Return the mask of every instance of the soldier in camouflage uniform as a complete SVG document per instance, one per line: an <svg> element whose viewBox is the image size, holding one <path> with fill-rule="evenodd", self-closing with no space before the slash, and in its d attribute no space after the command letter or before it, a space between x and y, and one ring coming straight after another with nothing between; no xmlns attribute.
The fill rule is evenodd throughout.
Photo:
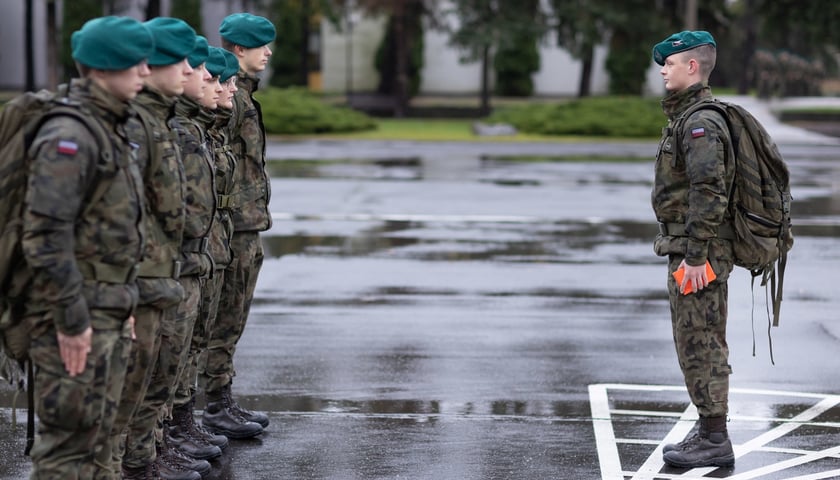
<svg viewBox="0 0 840 480"><path fill-rule="evenodd" d="M182 250L184 266L181 277L186 295L178 310L179 321L190 322L190 336L194 338L196 331L203 332L204 314L202 306L206 290L216 284L217 269L214 263L213 231L224 227L216 223L217 202L215 180L215 160L206 130L214 120L212 109L216 108L221 89L218 79L220 71L225 69L224 57L218 47L208 47L205 37L198 37L197 48L201 53L194 52L188 59L196 72L190 77L176 105L176 117L180 125L180 144L186 177L187 199L186 203L187 219ZM201 340L195 343L189 340L189 348L185 349L180 360L177 382L167 405L173 419L165 421L169 443L194 458L209 459L221 456L221 449L229 443L225 436L211 434L196 424L193 417L197 359Z"/></svg>
<svg viewBox="0 0 840 480"><path fill-rule="evenodd" d="M203 417L203 425L212 431L236 438L246 438L260 433L270 422L267 415L242 408L232 397L231 386L234 375L233 355L246 323L258 275L264 256L259 233L271 227L271 217L268 209L270 196L270 180L265 169L265 135L260 106L252 97L259 84L257 74L265 69L271 53L268 44L274 40L276 32L272 23L265 18L245 13L227 16L220 25L223 47L236 55L240 66L237 83L238 91L234 98L234 116L231 126L230 142L237 159L236 177L229 204L233 220L235 232L231 241L233 260L226 272L215 323L210 333L203 382L206 390L207 402ZM260 430L255 430L254 422L260 426Z"/></svg>
<svg viewBox="0 0 840 480"><path fill-rule="evenodd" d="M706 109L697 111L684 121L682 132L672 129L685 111L698 102L713 96L707 82L716 60L716 45L711 35L703 31L685 31L671 36L653 48L654 60L660 65L668 94L662 101L663 109L669 120L668 127L664 129L657 156L652 204L661 232L655 240L655 254L668 257L668 285L673 333L677 354L689 395L700 416L699 431L678 444L664 446L664 462L675 467L728 466L734 465L734 457L726 426L730 368L726 335L728 289L727 281L733 266L730 219L728 215L728 189L734 175L732 144L726 121L718 112ZM685 270L683 282L678 284L672 275L679 267ZM718 277L710 282L706 273L707 260ZM688 281L694 288L695 292L684 294Z"/></svg>
<svg viewBox="0 0 840 480"><path fill-rule="evenodd" d="M220 49L225 58L226 67L219 79L222 89L217 108L213 112L213 121L207 131L215 163L215 183L217 199L216 217L210 239L210 250L215 266L215 274L207 281L200 308L200 320L196 325L192 342L197 355L193 379L199 377L198 372L203 369L207 359L208 332L214 325L226 271L232 260L232 253L230 245L233 234L233 223L230 206L231 196L233 192L235 172L237 160L228 141L228 126L231 120L233 105L232 97L236 91L236 74L239 69L239 63L235 56L227 50ZM247 437L262 430L262 425L243 422L235 427ZM194 398L196 393L193 388L191 394Z"/></svg>
<svg viewBox="0 0 840 480"><path fill-rule="evenodd" d="M33 159L24 209L23 254L35 273L24 320L31 329L30 357L35 367L35 406L39 418L38 433L31 455L34 462L31 479L90 479L107 472L108 465L97 464L94 457L113 424L127 364L134 310L139 294L134 280L144 243L142 178L124 123L131 113L127 102L136 95L149 71L145 61L153 49L153 39L147 28L133 19L105 16L88 22L72 36L72 52L83 78L70 84L68 97L83 106L90 121L100 123L112 142L101 146L87 126L71 116L55 116L44 122L28 150ZM101 184L105 184L102 195L91 205L85 199Z"/></svg>
<svg viewBox="0 0 840 480"><path fill-rule="evenodd" d="M144 23L155 37L155 51L149 59L151 74L132 105L138 114L138 120L127 124L128 133L139 146L139 156L143 170L146 202L148 239L145 257L138 274L140 300L137 312L137 337L119 416L125 439L123 449L116 448L120 431L115 433L110 443L121 466L124 478L155 478L197 480L201 477L195 470L210 471L209 463L180 456L163 441L159 420L174 383L178 362L186 341L186 325L178 321L176 311L185 291L179 282L181 249L185 220L185 175L173 128L175 99L182 92L187 78L193 71L186 58L194 49L196 38L194 30L181 20L160 17Z"/></svg>

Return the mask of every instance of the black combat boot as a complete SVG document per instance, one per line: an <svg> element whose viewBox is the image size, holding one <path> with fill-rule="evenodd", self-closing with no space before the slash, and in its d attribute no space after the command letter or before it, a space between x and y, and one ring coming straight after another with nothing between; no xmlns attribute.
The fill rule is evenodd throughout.
<svg viewBox="0 0 840 480"><path fill-rule="evenodd" d="M730 467L734 465L734 453L726 427L726 416L719 417L701 417L698 433L675 446L663 455L664 462L669 465L680 468L715 467Z"/></svg>
<svg viewBox="0 0 840 480"><path fill-rule="evenodd" d="M261 425L264 430L269 424L269 417L264 413L251 411L242 407L232 396L232 384L228 384L223 390L223 394L228 395L230 403L232 409L245 419L251 422L257 423Z"/></svg>
<svg viewBox="0 0 840 480"><path fill-rule="evenodd" d="M219 447L210 443L199 431L195 424L190 403L186 405L173 408L171 422L165 423L164 430L168 436L168 444L189 456L196 459L210 460L221 456L222 452Z"/></svg>
<svg viewBox="0 0 840 480"><path fill-rule="evenodd" d="M708 437L708 431L701 430L706 426L701 422L699 422L698 430L691 434L681 441L675 444L667 444L663 446L662 451L663 455L669 451L685 449L688 445L698 442L700 436Z"/></svg>
<svg viewBox="0 0 840 480"><path fill-rule="evenodd" d="M191 425L190 430L191 434L196 435L203 439L207 442L218 447L223 450L228 446L229 442L227 436L215 434L206 429L200 424L195 422L194 410L195 398L193 397L190 402L182 406L173 407L173 416L177 414L182 414L178 410L183 409L188 413L189 417L187 417Z"/></svg>
<svg viewBox="0 0 840 480"><path fill-rule="evenodd" d="M157 453L155 462L161 479L166 480L200 480L202 476L208 474L211 468L209 463L204 460L198 460L192 459L181 454L174 448L167 444L166 435L164 435L164 441L156 445Z"/></svg>
<svg viewBox="0 0 840 480"><path fill-rule="evenodd" d="M228 446L229 442L227 437L223 435L214 433L207 430L204 426L199 423L194 423L195 426L200 435L207 441L223 450Z"/></svg>
<svg viewBox="0 0 840 480"><path fill-rule="evenodd" d="M123 466L121 468L121 480L160 480L155 462L151 464L135 468Z"/></svg>
<svg viewBox="0 0 840 480"><path fill-rule="evenodd" d="M217 392L208 392L207 395L208 402L203 413L202 422L203 426L213 433L221 434L234 439L243 439L252 438L263 433L263 428L259 423L248 421L233 408L232 401L230 394L230 387L228 386L221 391Z"/></svg>

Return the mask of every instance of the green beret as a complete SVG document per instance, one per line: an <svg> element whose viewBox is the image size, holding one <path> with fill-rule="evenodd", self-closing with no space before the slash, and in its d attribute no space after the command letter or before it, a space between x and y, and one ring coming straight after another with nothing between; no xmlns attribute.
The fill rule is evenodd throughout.
<svg viewBox="0 0 840 480"><path fill-rule="evenodd" d="M193 69L204 63L209 55L209 46L208 42L204 36L197 35L193 51L188 56L188 62Z"/></svg>
<svg viewBox="0 0 840 480"><path fill-rule="evenodd" d="M93 19L85 23L80 30L73 33L71 37L72 57L76 62L87 67L99 70L125 70L136 65L149 57L154 50L154 39L148 28L142 23L132 18L126 17L107 16Z"/></svg>
<svg viewBox="0 0 840 480"><path fill-rule="evenodd" d="M221 77L227 66L224 54L222 48L216 47L210 47L209 57L205 63L205 67L213 77Z"/></svg>
<svg viewBox="0 0 840 480"><path fill-rule="evenodd" d="M270 43L276 38L276 31L273 23L264 17L254 15L247 13L236 13L228 16L223 19L219 29L220 36L224 39L234 44L247 48L254 48L261 47Z"/></svg>
<svg viewBox="0 0 840 480"><path fill-rule="evenodd" d="M168 17L157 17L143 23L148 27L155 39L155 50L148 60L149 66L165 66L175 64L187 58L191 53L195 46L196 33L187 23L179 19Z"/></svg>
<svg viewBox="0 0 840 480"><path fill-rule="evenodd" d="M672 35L654 46L653 51L653 57L655 62L660 65L664 65L665 60L668 56L695 48L702 45L711 45L716 48L716 44L711 34L705 31L683 31Z"/></svg>
<svg viewBox="0 0 840 480"><path fill-rule="evenodd" d="M222 48L223 55L224 54L227 67L224 71L220 76L220 81L225 82L237 74L240 68L239 62L237 57L231 52Z"/></svg>

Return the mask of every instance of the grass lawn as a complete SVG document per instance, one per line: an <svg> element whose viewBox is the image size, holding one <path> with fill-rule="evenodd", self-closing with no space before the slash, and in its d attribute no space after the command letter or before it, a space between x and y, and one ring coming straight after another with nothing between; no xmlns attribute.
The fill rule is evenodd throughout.
<svg viewBox="0 0 840 480"><path fill-rule="evenodd" d="M478 136L473 134L472 127L473 119L406 119L376 118L377 128L374 130L343 134L305 135L282 136L281 138L296 139L343 139L366 140L398 140L421 141L476 141L499 142L572 142L584 140L601 141L621 141L622 139L599 137L555 136L524 134L520 133L515 135L505 136ZM629 141L641 141L638 139L633 139Z"/></svg>

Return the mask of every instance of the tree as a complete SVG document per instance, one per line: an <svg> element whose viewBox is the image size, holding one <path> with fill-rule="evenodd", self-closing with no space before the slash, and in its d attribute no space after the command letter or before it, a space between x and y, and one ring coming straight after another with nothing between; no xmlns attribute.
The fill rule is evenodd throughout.
<svg viewBox="0 0 840 480"><path fill-rule="evenodd" d="M503 35L500 36L494 57L494 68L496 75L495 89L497 94L505 96L516 96L527 97L532 95L534 89L532 76L540 69L541 61L538 43L545 33L543 26L542 13L538 0L501 0L502 11L506 12L504 17L510 20Z"/></svg>
<svg viewBox="0 0 840 480"><path fill-rule="evenodd" d="M64 80L68 79L74 76L76 72L75 62L72 57L71 40L72 33L80 29L84 23L93 18L102 16L103 12L103 4L101 0L77 0L70 2L64 2L64 20L62 24L62 50L61 61L64 68Z"/></svg>
<svg viewBox="0 0 840 480"><path fill-rule="evenodd" d="M170 16L181 19L187 23L199 34L203 34L203 30L201 10L201 0L172 0Z"/></svg>
<svg viewBox="0 0 840 480"><path fill-rule="evenodd" d="M459 48L462 53L461 61L468 62L480 61L482 66L481 71L481 114L488 114L490 110L489 68L491 51L500 49L504 52L515 50L515 45L521 45L524 38L530 38L531 46L545 33L546 29L543 14L539 7L539 2L534 0L453 0L453 8L445 14L449 24L443 26L450 32L450 44ZM533 62L524 69L533 72Z"/></svg>
<svg viewBox="0 0 840 480"><path fill-rule="evenodd" d="M552 8L554 16L558 45L566 49L574 59L581 60L582 68L578 86L578 97L586 97L590 95L591 87L591 78L593 66L595 47L605 39L606 31L604 6L597 1L581 0L552 0Z"/></svg>
<svg viewBox="0 0 840 480"><path fill-rule="evenodd" d="M626 0L619 5L621 6L603 10L605 22L610 31L609 50L606 62L606 69L610 77L610 94L641 95L645 84L646 73L651 63L651 47L663 38L662 32L670 30L667 21L657 14L657 0ZM597 0L598 3L610 4L609 0Z"/></svg>
<svg viewBox="0 0 840 480"><path fill-rule="evenodd" d="M757 11L761 13L761 37L764 47L784 49L806 57L819 58L824 61L833 63L832 57L837 54L840 47L840 31L837 27L837 22L840 17L840 3L835 0L811 0L804 2L793 0L754 0L757 4Z"/></svg>
<svg viewBox="0 0 840 480"><path fill-rule="evenodd" d="M394 76L391 82L394 86L394 116L403 118L407 112L410 97L409 60L413 45L413 40L416 36L417 17L425 17L430 11L430 7L434 5L435 0L356 0L355 4L362 10L370 15L384 15L389 17L393 23L394 70L390 74ZM348 0L337 0L337 4L342 7L347 7Z"/></svg>
<svg viewBox="0 0 840 480"><path fill-rule="evenodd" d="M396 54L396 25L393 17L387 22L385 34L375 54L375 66L380 75L380 80L377 90L379 94L392 95L397 94L396 79L397 75L396 68L397 63ZM408 15L408 21L412 23L411 29L412 37L408 42L411 46L408 59L408 93L411 98L419 92L422 76L422 70L424 63L424 47L422 15Z"/></svg>

